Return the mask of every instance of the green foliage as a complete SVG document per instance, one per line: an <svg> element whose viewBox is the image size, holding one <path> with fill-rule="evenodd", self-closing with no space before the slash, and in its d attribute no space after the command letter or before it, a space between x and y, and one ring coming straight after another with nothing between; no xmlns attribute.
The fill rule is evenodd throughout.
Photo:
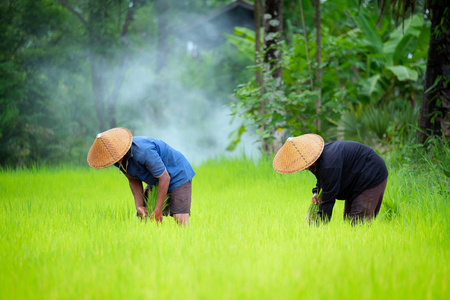
<svg viewBox="0 0 450 300"><path fill-rule="evenodd" d="M388 102L398 98L406 100L416 98L418 94L422 91L423 85L419 77L425 70L427 47L426 43L429 39L429 23L425 22L422 15L415 15L393 30L388 25L376 31L376 25L374 19L369 19L363 9L359 14L355 15L354 19L362 35L363 40L366 44L366 66L360 70L365 74L367 79L363 79L359 85L359 95L364 96L363 101L375 103L380 101ZM379 36L376 40L382 42L381 49L377 41L375 48L371 47L375 35Z"/></svg>
<svg viewBox="0 0 450 300"><path fill-rule="evenodd" d="M264 139L270 143L273 138L271 131L276 130L280 131L286 129L288 135L298 135L304 132L309 132L315 129L311 122L315 117L314 102L318 91L310 91L307 89L301 89L301 86L291 86L292 91L288 93L279 91L277 87L277 82L270 76L266 76L264 89L256 87L250 83L244 85L240 85L236 91L236 96L241 101L231 104L232 114L240 117L245 120L243 126L239 127L238 132L234 132L229 136L234 138L231 142L230 147L238 142L241 134L245 132L248 128L255 128L260 139ZM264 106L264 114L261 109L262 105ZM279 125L285 122L285 125Z"/></svg>
<svg viewBox="0 0 450 300"><path fill-rule="evenodd" d="M365 38L366 46L370 48L375 53L382 52L383 48L383 42L379 32L375 29L374 24L374 20L376 16L375 14L370 14L366 8L361 7L359 12L353 16L353 18L357 26L362 33L364 38Z"/></svg>
<svg viewBox="0 0 450 300"><path fill-rule="evenodd" d="M247 28L241 27L236 27L234 30L234 35L230 34L225 34L226 37L229 43L233 45L237 48L239 52L246 56L250 61L254 61L255 53L255 32ZM261 38L263 35L263 29L261 29ZM262 37L261 40L262 43Z"/></svg>
<svg viewBox="0 0 450 300"><path fill-rule="evenodd" d="M142 127L143 120L171 120L171 116L166 116L161 112L169 102L194 102L191 115L197 114L196 107L201 107L204 112L211 106L227 103L230 93L238 83L248 81L250 73L242 70L251 63L245 55L240 55L229 45L203 54L197 60L180 53L174 37L175 29L214 9L229 3L231 1L159 1L159 4L167 4L167 11L162 15L158 14L160 8L155 1L132 1L112 0L105 1L93 0L72 1L38 0L18 0L14 1L3 1L0 5L0 124L0 166L18 166L36 163L53 164L64 162L85 163L86 154L99 127L96 111L99 107L105 114L105 123L115 114L107 109L108 104L114 102L112 95L117 83L123 74L123 85L119 90L116 104L117 126ZM156 53L158 34L158 20L165 22L167 47L170 53L166 67L155 76ZM122 30L130 7L135 10L125 36ZM163 82L170 98L159 95L158 86ZM195 116L196 126L200 130L204 127L203 119ZM196 91L185 96L187 88ZM201 99L195 99L201 93Z"/></svg>
<svg viewBox="0 0 450 300"><path fill-rule="evenodd" d="M240 101L236 103L231 103L232 115L240 117L244 119L244 123L235 132L230 135L231 139L229 149L233 149L239 141L241 134L250 128L254 128L260 139L266 140L269 144L273 138L271 132L285 130L288 135L295 135L313 130L312 120L316 117L314 103L317 98L317 91L311 91L308 86L309 82L301 77L301 75L294 71L297 62L286 59L290 55L285 55L279 65L283 68L283 78L284 82L283 86L279 87L279 82L271 76L271 70L262 63L252 68L254 70L263 70L264 86L258 88L252 80L237 87L235 95ZM242 35L240 38L236 37L230 38L231 42L236 45L239 50L243 51L249 48L249 42L254 42L254 33L249 30L243 30L239 28L235 32ZM295 51L295 49L289 48L282 43L278 47L282 48L284 52Z"/></svg>
<svg viewBox="0 0 450 300"><path fill-rule="evenodd" d="M180 101L181 84L203 94L191 110L208 106L208 101L222 104L228 101L231 90L238 87L235 94L241 100L232 99L234 114L247 120L233 134L229 149L234 149L245 131L256 131L261 139L270 140L272 131L284 129L290 136L316 131L313 121L319 117L322 122L322 133L331 132L349 108L363 106L364 110L394 101L398 110L408 109L407 101L414 103L420 94L429 38L429 23L420 15L414 15L400 26L393 26L388 12L378 28L376 9L365 2L358 11L355 0L326 1L322 3L322 83L312 82L314 71L319 67L313 63L309 72L298 4L285 0L286 42L282 45L283 86L271 79L270 73L266 71L264 87L258 87L250 80L253 71L264 66L244 67L254 63L254 33L249 29L237 28L228 45L195 58L178 55L175 49L166 66L155 79L149 75L147 85L139 95L129 95L139 89L129 74L142 66L148 74L154 74L158 10L154 1L136 1L135 12L126 37L119 37L130 1L112 0L55 1L51 0L18 0L1 2L0 10L0 164L21 166L35 163L84 162L93 135L98 129L93 89L91 58L97 62L106 83L100 87L106 95L110 95L120 70L120 58L124 53L129 54L130 69L125 73L124 85L117 104L117 123L121 126L133 126L145 118L156 119L165 117L160 111L169 102ZM203 14L231 1L174 1L170 0L166 16L171 28L181 26ZM311 1L305 0L304 5L310 57L315 55L315 34ZM395 129L405 132L407 127L397 124L386 125L384 119L373 125L376 131L367 135L373 138L396 136ZM155 82L165 82L170 100L158 95ZM314 104L319 86L322 93L321 111L317 115ZM78 16L61 4L71 4ZM168 46L173 42L172 32L167 34ZM194 94L185 97L194 100ZM266 112L260 114L262 105ZM376 117L375 112L367 117Z"/></svg>
<svg viewBox="0 0 450 300"><path fill-rule="evenodd" d="M353 140L370 145L386 146L390 143L408 139L408 142L414 143L414 139L410 137L415 133L418 115L418 107L405 106L401 103L391 102L387 104L377 105L368 104L366 105L359 104L358 106L350 106L348 110L342 113L341 117L337 122L331 121L337 126L328 131L329 137L337 139Z"/></svg>
<svg viewBox="0 0 450 300"><path fill-rule="evenodd" d="M321 132L339 138L349 138L357 140L374 140L388 142L400 129L404 135L417 122L411 117L417 117L417 108L410 108L421 95L423 87L422 79L425 69L429 36L429 24L420 14L414 15L398 27L394 27L387 15L377 27L378 15L370 6L362 5L359 9L346 1L344 7L349 6L347 14L342 15L332 23L326 21L327 16L337 16L331 9L335 4L328 1L322 4L324 12L322 27L322 65L312 64L312 72L308 72L308 65L304 39L302 34L292 33L289 45L281 43L283 58L280 65L283 69L283 85L277 88L277 94L272 94L274 84L268 71L264 76L265 80L263 87L256 87L254 82L238 85L235 95L241 100L232 106L233 114L243 116L247 121L242 125L248 130L255 130L260 139L267 139L270 131L285 129L288 135L296 135L308 132L317 132L313 120L320 118L322 126ZM242 51L250 51L250 45L254 40L254 34L237 28L232 41ZM315 30L309 28L308 35L309 57L313 58L315 54ZM314 103L317 98L317 88L321 88L321 110L317 115ZM315 71L319 66L322 70L322 81L311 84ZM266 102L268 98L275 98L273 102ZM264 66L254 66L265 71ZM265 114L261 113L263 106ZM354 114L359 110L359 116ZM407 113L402 115L402 109ZM396 116L392 118L394 111Z"/></svg>
<svg viewBox="0 0 450 300"><path fill-rule="evenodd" d="M45 161L51 156L47 146L55 142L55 115L51 113L50 104L54 85L50 78L41 70L43 60L48 57L41 47L50 45L51 32L61 24L62 18L59 10L53 1L23 1L7 1L0 6L0 63L0 154L0 165L22 165L34 161Z"/></svg>

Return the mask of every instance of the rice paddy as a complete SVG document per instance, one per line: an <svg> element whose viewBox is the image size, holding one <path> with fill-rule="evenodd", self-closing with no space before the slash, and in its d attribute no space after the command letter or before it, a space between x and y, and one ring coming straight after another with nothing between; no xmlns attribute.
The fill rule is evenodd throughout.
<svg viewBox="0 0 450 300"><path fill-rule="evenodd" d="M306 171L286 176L273 172L270 161L264 159L255 163L248 159L217 159L195 167L190 225L186 228L179 227L172 218L165 218L162 225L140 221L135 215L134 203L126 178L114 168L99 170L84 168L38 168L20 171L0 171L0 299L383 299L450 299L449 283L450 255L450 211L448 186L436 176L422 177L407 169L391 170L384 201L379 217L373 223L353 226L342 220L343 201L337 201L331 222L327 225L309 226L306 215L311 202L311 189L315 183L315 177Z"/></svg>

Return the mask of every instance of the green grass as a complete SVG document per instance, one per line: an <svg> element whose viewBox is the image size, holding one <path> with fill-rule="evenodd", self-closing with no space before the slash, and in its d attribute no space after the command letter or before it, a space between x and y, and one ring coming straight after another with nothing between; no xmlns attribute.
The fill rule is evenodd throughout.
<svg viewBox="0 0 450 300"><path fill-rule="evenodd" d="M370 224L352 226L342 220L343 201L337 201L331 222L324 226L308 226L306 215L311 199L311 189L315 183L313 175L305 172L282 176L272 170L270 161L254 162L244 159L210 161L195 168L190 226L184 229L167 217L159 227L153 222L140 222L135 216L134 203L126 178L115 169L97 170L82 168L45 168L26 171L2 171L0 175L0 299L286 299L450 299L449 283L450 241L450 210L448 190L442 190L442 183L433 176L426 178L402 169L391 172L380 217Z"/></svg>

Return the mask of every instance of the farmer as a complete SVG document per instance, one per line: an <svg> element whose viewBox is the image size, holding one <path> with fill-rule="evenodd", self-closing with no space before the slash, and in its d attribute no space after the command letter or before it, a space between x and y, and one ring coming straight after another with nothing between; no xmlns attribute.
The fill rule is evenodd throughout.
<svg viewBox="0 0 450 300"><path fill-rule="evenodd" d="M130 188L133 195L138 216L144 218L149 215L144 200L151 188L157 186L157 199L155 207L149 218L162 222L162 216L170 215L180 224L185 225L189 220L191 201L191 182L195 173L187 159L178 151L172 148L163 141L153 138L141 136L133 137L129 129L117 127L98 134L88 153L87 162L92 168L105 168L113 164L120 169L128 179ZM162 210L163 203L168 194L168 209ZM142 181L148 184L144 192Z"/></svg>
<svg viewBox="0 0 450 300"><path fill-rule="evenodd" d="M353 222L372 219L376 217L380 209L387 182L388 172L384 161L373 149L360 143L349 141L336 141L324 144L323 138L315 134L306 134L301 136L288 138L273 160L273 169L279 173L289 174L304 170L308 170L314 174L317 180L316 186L312 190L313 194L312 202L319 205L318 215L322 220L327 221L331 219L333 207L336 199L345 200L344 219L349 219Z"/></svg>

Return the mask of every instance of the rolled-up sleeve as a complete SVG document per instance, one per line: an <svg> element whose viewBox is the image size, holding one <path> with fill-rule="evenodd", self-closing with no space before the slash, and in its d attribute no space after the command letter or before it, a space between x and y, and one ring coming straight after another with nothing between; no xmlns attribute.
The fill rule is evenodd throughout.
<svg viewBox="0 0 450 300"><path fill-rule="evenodd" d="M144 166L150 171L153 176L157 178L161 177L166 169L166 168L160 156L156 150L157 149L148 148L145 152L145 159L143 162Z"/></svg>

